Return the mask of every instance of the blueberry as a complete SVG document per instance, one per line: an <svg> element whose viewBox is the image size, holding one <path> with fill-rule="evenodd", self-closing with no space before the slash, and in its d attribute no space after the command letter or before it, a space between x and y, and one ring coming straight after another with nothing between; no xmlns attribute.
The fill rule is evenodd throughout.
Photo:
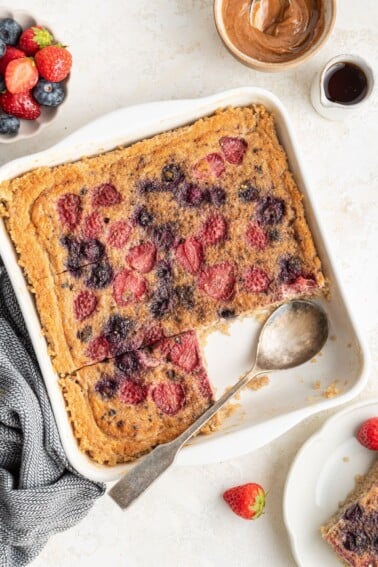
<svg viewBox="0 0 378 567"><path fill-rule="evenodd" d="M170 222L154 227L151 234L153 240L156 245L161 248L165 251L169 251L169 250L173 245L176 237L173 223Z"/></svg>
<svg viewBox="0 0 378 567"><path fill-rule="evenodd" d="M20 119L12 115L5 114L1 114L0 117L0 134L14 134L18 132L20 125Z"/></svg>
<svg viewBox="0 0 378 567"><path fill-rule="evenodd" d="M127 337L133 325L132 320L117 314L110 317L105 326L104 331L104 335L108 342L113 345L117 345Z"/></svg>
<svg viewBox="0 0 378 567"><path fill-rule="evenodd" d="M6 43L2 40L0 38L0 59L5 54L6 48ZM1 83L0 85L0 91L4 90L5 87L1 88Z"/></svg>
<svg viewBox="0 0 378 567"><path fill-rule="evenodd" d="M115 378L105 374L106 375L102 375L101 379L97 382L95 386L95 390L102 398L106 400L114 398L117 392L119 385L119 381Z"/></svg>
<svg viewBox="0 0 378 567"><path fill-rule="evenodd" d="M345 519L349 521L357 521L362 518L363 512L363 511L359 503L357 503L350 506L345 510L344 515L344 519Z"/></svg>
<svg viewBox="0 0 378 567"><path fill-rule="evenodd" d="M141 194L144 194L153 192L157 192L161 191L161 187L157 180L155 179L151 179L147 178L140 181L139 181L138 185L138 189Z"/></svg>
<svg viewBox="0 0 378 567"><path fill-rule="evenodd" d="M0 93L4 91L5 91L6 88L5 81L2 75L0 75Z"/></svg>
<svg viewBox="0 0 378 567"><path fill-rule="evenodd" d="M152 223L154 219L152 214L149 212L145 206L142 206L137 208L134 214L134 219L136 223L144 228L148 226Z"/></svg>
<svg viewBox="0 0 378 567"><path fill-rule="evenodd" d="M12 45L15 46L18 42L20 36L22 32L22 27L14 20L10 18L7 18L0 20L0 39L8 45Z"/></svg>
<svg viewBox="0 0 378 567"><path fill-rule="evenodd" d="M290 284L296 282L294 281L298 278L302 271L301 262L297 257L291 256L287 256L280 259L280 265L281 269L279 275L279 279L281 282Z"/></svg>
<svg viewBox="0 0 378 567"><path fill-rule="evenodd" d="M88 341L92 335L92 328L89 324L82 329L78 331L76 335L77 337L80 341L85 343L88 342Z"/></svg>
<svg viewBox="0 0 378 567"><path fill-rule="evenodd" d="M73 246L75 246L78 241L74 238L73 237L68 235L64 235L64 236L60 238L60 242L69 252Z"/></svg>
<svg viewBox="0 0 378 567"><path fill-rule="evenodd" d="M108 286L112 282L113 278L113 269L110 264L106 261L92 266L90 270L90 274L85 283L87 287L95 289L102 289Z"/></svg>
<svg viewBox="0 0 378 567"><path fill-rule="evenodd" d="M156 274L159 279L164 280L169 280L172 276L172 272L171 267L169 262L165 260L161 260L156 266Z"/></svg>
<svg viewBox="0 0 378 567"><path fill-rule="evenodd" d="M231 319L236 317L235 311L233 309L225 308L221 308L218 313L221 318L226 319Z"/></svg>
<svg viewBox="0 0 378 567"><path fill-rule="evenodd" d="M86 260L90 262L96 262L100 260L104 257L105 251L105 247L99 240L95 239L87 239L82 242L81 245L80 255Z"/></svg>
<svg viewBox="0 0 378 567"><path fill-rule="evenodd" d="M178 185L184 178L184 174L180 166L174 163L171 163L164 166L162 170L162 174L161 177L164 188L168 189L172 189Z"/></svg>
<svg viewBox="0 0 378 567"><path fill-rule="evenodd" d="M140 369L140 365L138 356L135 351L128 351L119 356L116 357L115 362L116 367L120 370L120 372L126 376L126 377L130 377L138 373Z"/></svg>
<svg viewBox="0 0 378 567"><path fill-rule="evenodd" d="M175 288L175 295L179 304L186 309L189 310L193 309L194 305L193 288L189 285L182 285Z"/></svg>
<svg viewBox="0 0 378 567"><path fill-rule="evenodd" d="M285 203L282 199L270 196L266 196L261 198L260 198L256 209L257 219L259 223L265 225L269 225L278 224L282 219L285 213Z"/></svg>
<svg viewBox="0 0 378 567"><path fill-rule="evenodd" d="M350 531L346 533L343 537L343 544L344 548L350 551L355 552L358 554L362 554L370 545L371 542L369 537L364 531L359 529L354 532Z"/></svg>
<svg viewBox="0 0 378 567"><path fill-rule="evenodd" d="M172 292L169 286L162 286L153 293L150 306L150 310L152 314L156 319L160 319L166 314L170 312L173 306L172 296Z"/></svg>
<svg viewBox="0 0 378 567"><path fill-rule="evenodd" d="M267 235L270 241L273 242L279 241L281 238L281 236L279 230L275 228L271 228L267 231Z"/></svg>
<svg viewBox="0 0 378 567"><path fill-rule="evenodd" d="M175 196L180 205L184 207L196 207L200 206L203 202L207 200L207 193L202 190L198 185L191 183L185 183L178 188L176 192Z"/></svg>
<svg viewBox="0 0 378 567"><path fill-rule="evenodd" d="M250 181L246 180L239 186L238 196L241 201L246 203L247 202L252 202L257 200L259 195L259 191Z"/></svg>
<svg viewBox="0 0 378 567"><path fill-rule="evenodd" d="M41 78L36 85L33 90L33 96L37 101L40 104L44 106L53 107L59 106L63 101L65 97L65 91L64 87L62 83L55 83Z"/></svg>
<svg viewBox="0 0 378 567"><path fill-rule="evenodd" d="M226 200L226 193L224 189L220 187L216 186L215 187L211 187L208 192L209 196L209 199L210 203L217 207L225 204Z"/></svg>

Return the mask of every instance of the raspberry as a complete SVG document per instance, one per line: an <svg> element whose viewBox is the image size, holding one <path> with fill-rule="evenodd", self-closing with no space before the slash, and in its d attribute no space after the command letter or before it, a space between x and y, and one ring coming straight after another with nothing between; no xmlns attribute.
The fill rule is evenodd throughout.
<svg viewBox="0 0 378 567"><path fill-rule="evenodd" d="M98 186L93 190L92 195L92 207L105 207L112 206L118 204L122 201L122 196L113 185L109 183L105 183Z"/></svg>
<svg viewBox="0 0 378 567"><path fill-rule="evenodd" d="M89 276L85 282L86 286L93 289L101 289L105 288L110 285L113 279L113 270L111 266L108 262L104 261L104 262L94 265L90 268L90 272Z"/></svg>
<svg viewBox="0 0 378 567"><path fill-rule="evenodd" d="M115 314L110 317L105 325L103 333L104 336L110 345L119 345L128 335L133 326L132 320L117 314Z"/></svg>
<svg viewBox="0 0 378 567"><path fill-rule="evenodd" d="M247 150L248 146L247 142L243 138L231 137L223 137L219 139L219 143L225 156L226 161L230 163L235 165L239 165L243 161L244 155Z"/></svg>
<svg viewBox="0 0 378 567"><path fill-rule="evenodd" d="M209 216L204 223L200 232L199 238L202 242L204 246L212 245L218 243L222 241L226 238L228 225L226 220L222 214L216 213Z"/></svg>
<svg viewBox="0 0 378 567"><path fill-rule="evenodd" d="M287 256L280 259L280 265L281 269L278 277L281 282L289 284L293 284L297 279L300 275L302 271L302 267L301 262L298 257L291 256Z"/></svg>
<svg viewBox="0 0 378 567"><path fill-rule="evenodd" d="M103 374L100 379L95 386L95 390L103 399L108 400L114 398L117 393L119 385L119 381L118 379L107 374Z"/></svg>
<svg viewBox="0 0 378 567"><path fill-rule="evenodd" d="M110 225L108 233L107 242L110 246L114 248L121 249L125 246L128 241L132 228L127 222L123 220L119 220L114 222Z"/></svg>
<svg viewBox="0 0 378 567"><path fill-rule="evenodd" d="M113 296L118 306L125 306L130 303L140 300L147 290L147 285L145 279L141 276L124 267L115 277L113 287Z"/></svg>
<svg viewBox="0 0 378 567"><path fill-rule="evenodd" d="M211 153L206 156L198 161L194 166L193 171L194 176L198 179L205 179L211 176L218 178L224 173L225 169L224 160L222 156L218 153Z"/></svg>
<svg viewBox="0 0 378 567"><path fill-rule="evenodd" d="M187 271L191 274L196 274L199 270L203 260L203 252L202 245L196 238L192 237L188 237L184 242L177 247L176 252L176 258L179 264Z"/></svg>
<svg viewBox="0 0 378 567"><path fill-rule="evenodd" d="M109 344L104 336L98 336L89 343L88 348L86 352L87 356L93 360L98 361L104 360L108 357L110 353L109 348Z"/></svg>
<svg viewBox="0 0 378 567"><path fill-rule="evenodd" d="M146 386L133 380L128 379L122 381L119 390L119 396L122 401L127 404L133 405L137 405L145 401L147 394L147 390Z"/></svg>
<svg viewBox="0 0 378 567"><path fill-rule="evenodd" d="M194 332L191 331L180 335L170 341L171 346L169 351L168 358L173 364L175 364L184 370L190 372L196 368L199 362L198 345L196 336Z"/></svg>
<svg viewBox="0 0 378 567"><path fill-rule="evenodd" d="M89 239L83 240L80 244L81 246L80 255L85 259L92 263L100 261L104 257L105 253L105 247L99 240L95 239Z"/></svg>
<svg viewBox="0 0 378 567"><path fill-rule="evenodd" d="M252 202L257 200L259 195L259 190L255 187L251 181L247 180L240 184L238 194L240 200L245 203Z"/></svg>
<svg viewBox="0 0 378 567"><path fill-rule="evenodd" d="M152 223L154 219L153 215L149 212L145 206L139 206L135 211L133 215L133 221L138 225L144 228L148 226Z"/></svg>
<svg viewBox="0 0 378 567"><path fill-rule="evenodd" d="M72 230L79 224L81 216L82 210L81 200L80 196L72 193L67 193L59 198L57 205L57 209L61 222L65 225Z"/></svg>
<svg viewBox="0 0 378 567"><path fill-rule="evenodd" d="M256 266L252 266L245 271L242 277L246 291L255 293L264 292L267 290L271 282L271 280L266 272L262 269Z"/></svg>
<svg viewBox="0 0 378 567"><path fill-rule="evenodd" d="M154 387L152 391L152 398L158 408L165 414L172 416L178 413L178 411L182 409L185 404L186 398L184 387L178 382L161 382Z"/></svg>
<svg viewBox="0 0 378 567"><path fill-rule="evenodd" d="M198 287L215 300L223 300L225 301L231 299L234 293L235 281L235 267L233 263L229 262L221 262L221 263L206 267L200 274L198 281Z"/></svg>
<svg viewBox="0 0 378 567"><path fill-rule="evenodd" d="M218 186L213 186L215 187L210 187L209 192L209 200L211 204L217 207L224 205L226 201L226 193L224 189Z"/></svg>
<svg viewBox="0 0 378 567"><path fill-rule="evenodd" d="M88 291L82 291L74 298L74 313L77 320L82 321L90 316L96 308L98 301L97 297L92 293Z"/></svg>
<svg viewBox="0 0 378 567"><path fill-rule="evenodd" d="M148 243L141 244L130 249L126 257L126 260L132 268L142 273L147 273L151 271L154 266L156 259L156 246L150 242L146 242Z"/></svg>
<svg viewBox="0 0 378 567"><path fill-rule="evenodd" d="M272 225L280 223L285 213L286 209L285 203L282 199L274 197L269 196L265 196L260 198L257 204L256 211L257 219L260 224L267 225Z"/></svg>
<svg viewBox="0 0 378 567"><path fill-rule="evenodd" d="M316 280L311 274L306 276L302 275L298 276L295 280L290 283L285 283L280 286L280 290L283 297L288 297L299 293L303 294L310 291L316 287Z"/></svg>
<svg viewBox="0 0 378 567"><path fill-rule="evenodd" d="M199 390L201 394L205 399L210 400L212 399L213 394L209 380L206 371L203 367L200 367L196 372L195 374L198 380L198 384Z"/></svg>
<svg viewBox="0 0 378 567"><path fill-rule="evenodd" d="M256 224L250 222L247 228L246 235L247 240L250 245L257 250L264 250L268 244L268 240L267 236L263 230Z"/></svg>
<svg viewBox="0 0 378 567"><path fill-rule="evenodd" d="M103 219L101 214L95 211L89 215L84 218L83 223L83 234L88 238L96 238L101 232L103 228Z"/></svg>
<svg viewBox="0 0 378 567"><path fill-rule="evenodd" d="M359 429L357 434L357 438L360 443L366 448L371 450L378 451L378 417L372 417L364 422Z"/></svg>
<svg viewBox="0 0 378 567"><path fill-rule="evenodd" d="M137 351L128 351L116 357L115 364L118 370L125 376L130 377L139 373L140 369L139 359Z"/></svg>
<svg viewBox="0 0 378 567"><path fill-rule="evenodd" d="M186 207L198 207L204 202L206 194L198 185L191 183L186 183L179 187L175 195L177 200L181 206Z"/></svg>
<svg viewBox="0 0 378 567"><path fill-rule="evenodd" d="M176 236L174 226L174 224L170 222L154 227L151 234L153 240L156 245L160 248L165 251L169 251L173 245L175 241Z"/></svg>
<svg viewBox="0 0 378 567"><path fill-rule="evenodd" d="M175 188L184 178L184 174L180 166L173 163L171 163L164 166L162 170L162 173L161 177L164 188L170 190Z"/></svg>

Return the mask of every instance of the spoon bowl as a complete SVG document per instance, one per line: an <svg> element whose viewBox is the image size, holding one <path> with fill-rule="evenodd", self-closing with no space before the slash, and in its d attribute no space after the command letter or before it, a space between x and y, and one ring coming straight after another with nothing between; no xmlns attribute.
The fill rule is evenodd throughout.
<svg viewBox="0 0 378 567"><path fill-rule="evenodd" d="M214 403L192 424L178 437L167 443L159 445L140 461L110 490L109 494L121 508L125 509L153 483L159 476L169 468L182 446L196 433L238 392L245 387L250 380L260 374L276 370L292 368L310 360L323 347L328 335L328 324L325 312L315 303L303 300L296 300L282 305L273 312L264 324L259 338L255 365Z"/></svg>

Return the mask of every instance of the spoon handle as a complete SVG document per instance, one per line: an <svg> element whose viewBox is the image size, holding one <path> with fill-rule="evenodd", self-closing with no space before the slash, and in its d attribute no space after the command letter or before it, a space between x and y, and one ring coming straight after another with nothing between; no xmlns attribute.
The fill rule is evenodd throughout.
<svg viewBox="0 0 378 567"><path fill-rule="evenodd" d="M173 440L167 443L159 445L154 449L138 463L119 481L115 484L109 492L109 494L122 509L126 508L152 484L162 473L166 471L173 462L179 449L212 418L214 414L218 411L238 392L254 377L264 371L256 366L252 370L248 371L234 386L229 389L213 404L192 424L180 435Z"/></svg>

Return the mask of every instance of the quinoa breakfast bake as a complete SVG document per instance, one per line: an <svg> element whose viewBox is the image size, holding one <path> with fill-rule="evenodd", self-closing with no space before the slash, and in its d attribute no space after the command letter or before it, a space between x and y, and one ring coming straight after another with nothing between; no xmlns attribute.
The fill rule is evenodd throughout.
<svg viewBox="0 0 378 567"><path fill-rule="evenodd" d="M127 396L117 396L117 404L124 404L125 422L131 419L139 433L132 437L130 428L103 427L105 422L94 418L93 408L106 405L94 383L95 377L108 374L108 365L117 367L117 376L125 374L117 365L118 358L130 352L138 361L141 353L151 352L166 337L192 336L186 332L210 326L220 320L231 319L290 298L321 293L324 283L321 267L304 214L301 195L290 172L286 156L277 138L272 115L262 106L255 105L250 107L228 108L192 124L104 154L51 168L40 168L0 184L0 208L35 298L42 326L48 342L53 364L62 378L63 389L75 431L80 433L82 447L89 451L94 459L105 462L95 438L108 440L114 451L107 450L107 462L124 461L144 451L178 432L210 403L209 394L201 399L191 373L183 378L184 403L168 421L152 404L150 393L143 401L127 401ZM169 370L169 363L161 359L159 370L149 371L147 393L158 375ZM149 417L157 424L145 437L139 425ZM98 396L98 404L90 402Z"/></svg>
<svg viewBox="0 0 378 567"><path fill-rule="evenodd" d="M355 488L347 498L338 511L321 530L323 537L331 546L343 563L355 567L378 567L378 460L375 461L366 476L358 477Z"/></svg>

